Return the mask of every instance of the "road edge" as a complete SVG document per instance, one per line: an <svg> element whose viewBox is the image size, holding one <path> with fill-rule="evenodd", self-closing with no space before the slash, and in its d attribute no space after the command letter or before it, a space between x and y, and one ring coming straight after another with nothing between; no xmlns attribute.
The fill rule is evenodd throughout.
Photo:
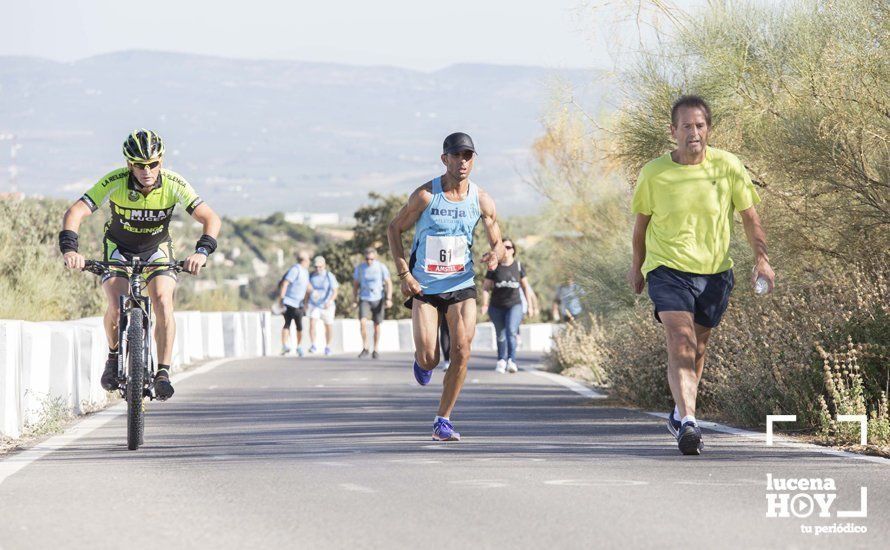
<svg viewBox="0 0 890 550"><path fill-rule="evenodd" d="M126 401L120 401L111 406L77 421L62 432L30 447L10 454L0 458L0 486L10 477L34 462L53 452L61 449L98 429L117 417L126 412ZM226 363L243 359L239 357L215 359L193 369L174 375L173 379L176 383L180 383L194 376L207 373Z"/></svg>
<svg viewBox="0 0 890 550"><path fill-rule="evenodd" d="M871 462L890 466L890 459L851 452L798 441L779 435L773 435L774 445L816 452L822 454ZM609 398L607 395L589 387L576 380L557 373L546 371L541 364L533 364L522 367L521 370L546 378L584 397L595 399ZM708 421L698 420L698 424L702 428L717 432L740 436L766 443L766 434ZM638 411L650 416L666 420L669 414L625 407L619 407L625 409Z"/></svg>

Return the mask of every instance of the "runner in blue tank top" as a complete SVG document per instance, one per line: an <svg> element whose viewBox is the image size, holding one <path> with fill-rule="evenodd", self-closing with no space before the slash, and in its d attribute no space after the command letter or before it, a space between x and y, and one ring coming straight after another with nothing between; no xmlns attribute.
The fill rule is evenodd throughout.
<svg viewBox="0 0 890 550"><path fill-rule="evenodd" d="M505 254L493 199L469 179L476 155L474 144L466 133L454 133L444 139L442 159L446 172L416 189L388 227L389 246L395 260L403 294L407 297L406 307L411 308L415 349L414 376L420 385L429 384L433 370L439 363L438 329L439 315L443 314L451 336L450 366L445 375L443 391L433 429L433 440L456 441L461 437L453 428L450 417L465 379L476 322L476 291L474 277L472 248L474 227L481 220L484 224L490 247L481 257L481 261L493 271ZM413 227L414 236L410 257L406 261L401 235Z"/></svg>

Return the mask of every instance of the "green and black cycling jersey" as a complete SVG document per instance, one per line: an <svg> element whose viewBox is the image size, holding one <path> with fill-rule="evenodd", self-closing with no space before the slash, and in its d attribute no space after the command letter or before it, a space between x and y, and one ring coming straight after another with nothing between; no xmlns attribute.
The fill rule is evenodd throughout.
<svg viewBox="0 0 890 550"><path fill-rule="evenodd" d="M136 253L156 249L162 243L170 239L168 228L176 204L183 206L190 215L203 201L188 182L178 174L169 170L161 169L155 187L145 196L139 190L139 183L127 168L121 168L108 173L80 198L90 207L91 211L95 211L107 200L110 204L112 216L105 227L106 237L124 249Z"/></svg>

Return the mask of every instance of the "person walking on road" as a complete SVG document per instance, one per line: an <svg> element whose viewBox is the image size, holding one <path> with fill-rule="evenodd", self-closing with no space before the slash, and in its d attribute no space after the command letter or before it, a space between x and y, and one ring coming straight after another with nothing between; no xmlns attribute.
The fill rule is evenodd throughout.
<svg viewBox="0 0 890 550"><path fill-rule="evenodd" d="M386 309L392 307L392 284L388 267L377 259L377 250L373 247L369 247L364 251L365 261L356 266L353 276L354 298L358 304L358 313L363 345L359 358L367 357L369 353L369 335L365 321L370 319L373 323L373 351L370 356L376 360L379 356L380 326L384 319Z"/></svg>
<svg viewBox="0 0 890 550"><path fill-rule="evenodd" d="M518 371L516 360L517 341L520 325L524 314L522 296L525 296L530 317L536 315L537 307L537 299L528 282L525 271L521 264L515 257L516 250L512 239L504 238L505 257L494 270L489 270L483 282L482 315L487 314L495 326L498 355L495 371L499 373L514 373Z"/></svg>
<svg viewBox="0 0 890 550"><path fill-rule="evenodd" d="M672 106L670 130L677 148L646 164L640 172L632 200L632 212L636 215L633 233L633 260L627 279L637 295L647 284L656 319L664 325L668 355L668 381L676 405L667 422L669 431L676 437L680 451L687 455L698 455L703 449L701 431L695 418L697 391L702 374L708 340L712 330L718 325L727 307L734 280L729 248L734 212L739 212L750 245L755 255L752 284L759 278L769 284L765 291L772 292L775 276L769 261L765 234L755 207L761 201L742 162L733 154L707 145L711 123L711 111L705 100L697 96L682 96Z"/></svg>
<svg viewBox="0 0 890 550"><path fill-rule="evenodd" d="M388 241L395 260L402 292L408 299L405 306L411 308L415 349L414 376L419 385L427 385L439 360L438 334L440 313L444 313L450 336L451 365L444 376L444 386L433 428L433 439L439 441L459 441L461 435L454 430L450 417L465 379L476 322L476 299L472 250L474 227L482 219L491 249L482 255L481 260L489 269L495 269L504 255L494 200L470 179L476 155L472 139L466 133L454 133L445 138L441 160L445 167L445 173L417 188L388 227ZM414 227L414 237L409 260L404 257L402 234Z"/></svg>
<svg viewBox="0 0 890 550"><path fill-rule="evenodd" d="M288 355L291 351L289 346L290 338L290 324L294 321L296 333L296 352L301 358L304 354L302 343L302 323L305 311L309 281L309 271L310 261L309 254L303 250L297 253L297 263L291 266L279 283L279 299L284 309L284 324L281 335L282 347L282 355Z"/></svg>
<svg viewBox="0 0 890 550"><path fill-rule="evenodd" d="M316 344L316 322L321 321L325 326L325 333L326 345L324 349L324 355L331 355L331 345L333 334L333 324L335 312L335 301L338 294L339 284L332 272L327 270L325 258L321 256L316 256L313 261L314 271L309 277L308 302L307 314L310 320L310 353L315 353L317 349Z"/></svg>
<svg viewBox="0 0 890 550"><path fill-rule="evenodd" d="M552 316L554 321L572 322L582 314L583 310L581 299L583 295L583 291L575 281L571 274L564 284L558 286L556 290L552 308Z"/></svg>

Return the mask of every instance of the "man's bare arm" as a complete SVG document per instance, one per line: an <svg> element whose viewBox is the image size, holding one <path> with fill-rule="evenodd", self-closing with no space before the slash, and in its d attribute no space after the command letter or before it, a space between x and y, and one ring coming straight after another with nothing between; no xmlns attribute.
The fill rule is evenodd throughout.
<svg viewBox="0 0 890 550"><path fill-rule="evenodd" d="M633 291L637 294L641 293L645 284L645 280L642 274L641 269L645 260L646 252L646 246L645 242L646 232L652 216L638 213L635 219L632 241L633 256L631 268L628 273L627 278Z"/></svg>
<svg viewBox="0 0 890 550"><path fill-rule="evenodd" d="M427 183L414 191L409 198L408 202L397 214L389 224L387 230L388 243L394 259L397 274L404 281L404 274L409 271L409 266L405 256L402 240L402 233L410 229L417 221L431 200L431 185Z"/></svg>
<svg viewBox="0 0 890 550"><path fill-rule="evenodd" d="M747 239L755 256L755 264L763 258L768 262L766 237L758 214L754 206L740 212Z"/></svg>
<svg viewBox="0 0 890 550"><path fill-rule="evenodd" d="M202 224L203 229L203 233L215 239L217 238L221 225L221 221L219 217L208 204L203 203L194 209L191 215L194 219ZM188 272L198 276L200 269L206 264L207 256L197 252L188 256L184 263L184 269Z"/></svg>
<svg viewBox="0 0 890 550"><path fill-rule="evenodd" d="M481 218L487 234L491 250L482 256L482 261L488 264L488 268L492 270L496 269L499 262L505 258L506 250L503 244L501 232L497 220L496 208L494 200L485 192L479 189L479 200L481 212Z"/></svg>
<svg viewBox="0 0 890 550"><path fill-rule="evenodd" d="M84 219L92 214L90 207L83 200L78 200L71 205L64 215L63 222L63 229L77 233L81 224ZM69 251L64 254L64 261L66 266L70 269L82 269L85 265L85 258L77 252Z"/></svg>
<svg viewBox="0 0 890 550"><path fill-rule="evenodd" d="M773 291L775 274L769 262L769 258L767 254L767 245L765 233L762 226L760 218L754 206L740 212L747 239L751 247L755 257L752 275L752 285L760 275L767 279L769 287L769 292Z"/></svg>
<svg viewBox="0 0 890 550"><path fill-rule="evenodd" d="M202 224L203 228L203 233L210 236L210 237L217 238L221 227L221 221L219 217L211 207L205 203L202 203L193 211L191 215L194 219Z"/></svg>

